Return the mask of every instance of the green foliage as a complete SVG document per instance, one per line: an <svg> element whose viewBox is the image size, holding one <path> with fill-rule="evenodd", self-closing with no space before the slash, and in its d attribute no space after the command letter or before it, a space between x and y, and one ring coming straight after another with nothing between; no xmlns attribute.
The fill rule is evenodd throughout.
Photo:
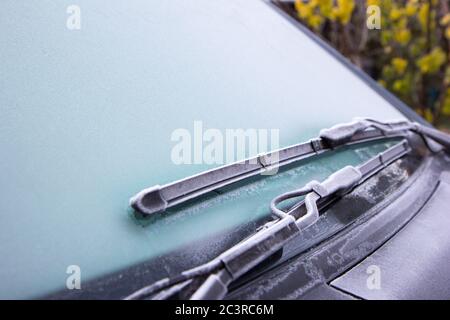
<svg viewBox="0 0 450 320"><path fill-rule="evenodd" d="M435 123L441 122L450 116L450 2L445 0L302 0L295 0L295 9L300 20L328 41L356 64L374 77L380 84L394 93L428 120ZM365 24L368 17L366 9L371 5L376 5L380 8L381 18L381 29L369 30Z"/></svg>

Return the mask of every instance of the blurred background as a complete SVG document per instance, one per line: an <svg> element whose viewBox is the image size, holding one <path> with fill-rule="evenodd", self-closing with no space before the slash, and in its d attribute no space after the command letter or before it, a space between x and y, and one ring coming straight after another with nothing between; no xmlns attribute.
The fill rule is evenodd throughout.
<svg viewBox="0 0 450 320"><path fill-rule="evenodd" d="M450 6L450 0L292 0L290 1L275 1L280 7L330 44L384 87L388 89L431 123L443 130L450 131ZM371 30L366 25L367 20L374 12L367 12L367 8L372 5L378 6L380 15L380 28Z"/></svg>

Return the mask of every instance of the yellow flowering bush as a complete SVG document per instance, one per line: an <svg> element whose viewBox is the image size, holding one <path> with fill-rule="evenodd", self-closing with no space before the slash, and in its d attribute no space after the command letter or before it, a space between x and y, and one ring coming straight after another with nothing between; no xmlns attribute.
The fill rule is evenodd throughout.
<svg viewBox="0 0 450 320"><path fill-rule="evenodd" d="M450 88L447 88L446 95L445 100L444 98L444 102L443 111L444 115L449 116L450 116Z"/></svg>
<svg viewBox="0 0 450 320"><path fill-rule="evenodd" d="M393 58L391 63L393 66L395 70L398 75L402 75L406 69L408 62L406 59L395 57L397 58Z"/></svg>
<svg viewBox="0 0 450 320"><path fill-rule="evenodd" d="M353 62L371 75L383 86L390 90L428 120L435 123L445 123L450 128L450 0L294 0L293 8L299 20L308 26L315 32L334 46ZM368 17L367 8L373 5L380 7L380 29L369 29L366 24Z"/></svg>
<svg viewBox="0 0 450 320"><path fill-rule="evenodd" d="M422 74L430 74L435 73L440 70L441 66L446 62L446 57L445 52L439 47L435 47L430 53L426 54L420 58L417 62L417 64Z"/></svg>

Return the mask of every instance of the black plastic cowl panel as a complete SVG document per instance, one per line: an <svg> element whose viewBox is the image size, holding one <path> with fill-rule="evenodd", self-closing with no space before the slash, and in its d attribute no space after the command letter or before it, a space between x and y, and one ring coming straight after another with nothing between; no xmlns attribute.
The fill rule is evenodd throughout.
<svg viewBox="0 0 450 320"><path fill-rule="evenodd" d="M450 172L444 172L441 176L440 183L432 197L418 214L396 235L358 265L330 283L333 287L364 299L450 299Z"/></svg>

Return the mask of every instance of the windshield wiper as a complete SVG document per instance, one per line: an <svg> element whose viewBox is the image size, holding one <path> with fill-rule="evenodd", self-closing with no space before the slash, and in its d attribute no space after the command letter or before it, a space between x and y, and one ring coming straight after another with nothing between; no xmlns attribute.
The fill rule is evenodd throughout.
<svg viewBox="0 0 450 320"><path fill-rule="evenodd" d="M303 230L318 220L319 216L318 201L343 195L410 151L409 143L405 139L357 167L347 166L331 175L321 183L313 181L300 189L280 195L273 199L270 205L272 213L275 218L267 223L251 236L218 256L214 259L201 266L182 272L179 276L172 278L165 278L137 291L125 299L142 299L150 296L154 299L166 299L182 292L190 299L222 299L228 291L228 285L270 257L282 248ZM303 216L297 217L291 212L287 213L276 207L279 203L288 199L304 196L301 206L305 206L306 212Z"/></svg>
<svg viewBox="0 0 450 320"><path fill-rule="evenodd" d="M411 148L406 138L358 167L347 166L331 175L323 182L312 181L300 189L282 194L272 200L270 206L272 214L275 218L264 225L253 235L227 250L212 260L202 265L186 271L175 277L162 279L131 294L124 299L141 299L149 297L153 299L167 299L178 295L184 298L197 299L221 299L227 294L229 284L274 255L303 230L317 221L319 217L319 211L332 200L344 195L387 166L409 152ZM435 129L406 121L386 123L365 119L348 124L340 125L321 131L320 138L308 143L316 146L313 152L318 152L339 146L351 143L389 137L399 136L408 137L411 131L421 136L431 151L436 152L441 150L450 151L450 136ZM304 197L295 207L288 212L284 212L277 207L282 201L298 197ZM283 150L289 150L306 148L305 144ZM171 185L183 185L183 181L194 181L189 178ZM301 152L293 152L297 157L301 157ZM307 213L299 216L299 212ZM211 181L206 179L206 184ZM140 195L145 198L145 193ZM295 210L300 208L305 210Z"/></svg>
<svg viewBox="0 0 450 320"><path fill-rule="evenodd" d="M143 190L130 199L130 205L138 212L144 215L150 215L164 211L169 208L217 189L245 179L292 163L333 149L341 146L394 137L406 137L411 131L420 135L424 138L431 149L437 149L427 138L431 138L450 151L450 139L448 135L435 129L407 121L382 122L371 119L360 119L351 123L338 125L321 131L319 138L264 154L239 162L227 165L214 169L162 186L157 185Z"/></svg>

